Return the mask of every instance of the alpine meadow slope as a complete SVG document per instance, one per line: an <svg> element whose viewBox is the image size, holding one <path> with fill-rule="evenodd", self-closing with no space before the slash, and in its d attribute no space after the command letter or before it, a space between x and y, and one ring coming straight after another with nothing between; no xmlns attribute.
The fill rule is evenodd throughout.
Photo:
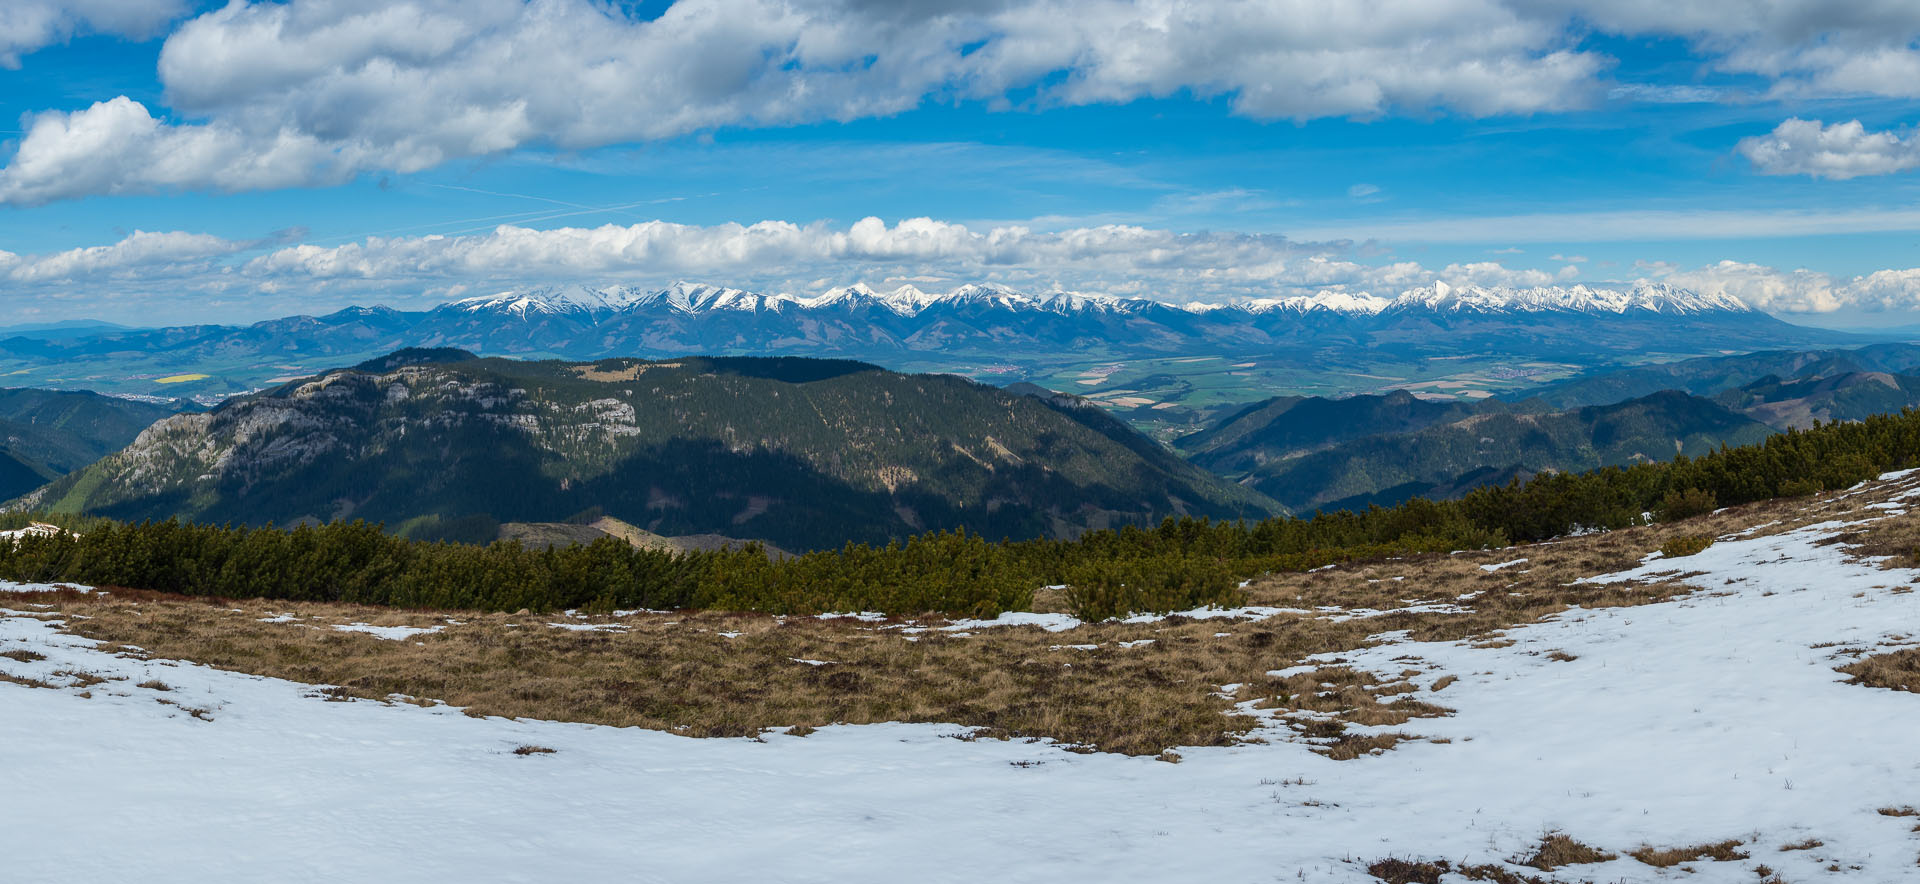
<svg viewBox="0 0 1920 884"><path fill-rule="evenodd" d="M1227 484L1138 435L1097 408L1070 400L1018 395L951 376L903 375L847 360L723 358L526 362L443 351L401 352L361 368L337 370L155 425L126 449L40 491L20 505L130 520L169 518L252 524L366 519L413 537L490 541L502 522L555 522L607 515L663 535L714 534L767 540L785 549L812 549L959 528L993 537L1069 536L1085 530L1184 515L1259 518L1280 510L1262 495Z"/></svg>

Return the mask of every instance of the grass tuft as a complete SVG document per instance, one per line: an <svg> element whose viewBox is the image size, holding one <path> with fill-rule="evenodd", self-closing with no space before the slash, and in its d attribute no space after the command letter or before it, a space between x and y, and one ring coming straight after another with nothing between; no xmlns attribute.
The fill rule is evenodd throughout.
<svg viewBox="0 0 1920 884"><path fill-rule="evenodd" d="M1646 865L1658 868L1667 868L1686 862L1703 860L1722 861L1735 861L1747 859L1750 854L1737 850L1742 842L1736 839L1709 844L1659 849L1646 845L1627 854Z"/></svg>
<svg viewBox="0 0 1920 884"><path fill-rule="evenodd" d="M1562 866L1606 862L1617 858L1616 854L1609 853L1579 842L1563 834L1554 833L1547 835L1531 855L1514 861L1518 864L1546 871L1551 871Z"/></svg>

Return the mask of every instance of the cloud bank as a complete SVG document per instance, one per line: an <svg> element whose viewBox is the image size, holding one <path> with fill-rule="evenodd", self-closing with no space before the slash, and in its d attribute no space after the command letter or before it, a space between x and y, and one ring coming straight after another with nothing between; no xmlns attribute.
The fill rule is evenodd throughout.
<svg viewBox="0 0 1920 884"><path fill-rule="evenodd" d="M8 0L0 9L0 68L16 69L21 66L23 54L84 34L107 34L140 39L153 36L169 23L188 12L187 0Z"/></svg>
<svg viewBox="0 0 1920 884"><path fill-rule="evenodd" d="M273 300L258 309L303 313L353 303L387 303L415 309L471 291L573 282L659 285L682 277L778 292L806 294L849 283L946 285L995 281L1032 291L1069 290L1154 298L1174 303L1278 297L1331 291L1389 296L1437 281L1458 285L1528 287L1590 280L1573 255L1556 269L1511 267L1493 261L1429 267L1412 261L1366 263L1347 242L1301 242L1278 235L1228 232L1184 233L1121 224L1046 231L1011 225L982 230L926 217L888 223L868 217L850 225L768 221L700 226L658 221L584 228L537 229L512 225L464 236L372 237L338 246L296 242L299 232L256 240L233 240L201 233L137 231L119 242L41 255L0 254L0 296L141 300L178 310L213 294L229 307L238 299ZM1730 261L1699 267L1644 263L1633 281L1661 281L1709 293L1726 293L1758 308L1781 314L1823 314L1841 310L1900 311L1920 309L1920 268L1883 270L1851 278Z"/></svg>
<svg viewBox="0 0 1920 884"><path fill-rule="evenodd" d="M1776 0L1729 14L1722 3L1663 0L1380 0L1363 4L1289 0L926 0L681 0L649 20L596 0L239 0L182 23L167 39L158 66L168 108L108 96L87 108L36 114L0 177L0 202L27 205L96 194L321 186L374 170L406 172L529 146L573 150L678 137L728 127L769 127L894 115L929 102L982 101L998 107L1081 105L1173 96L1223 97L1234 113L1257 120L1447 113L1475 117L1560 111L1601 101L1718 101L1721 91L1687 84L1605 84L1611 59L1581 43L1586 32L1683 38L1712 70L1763 77L1769 98L1920 95L1920 4ZM0 15L0 64L18 63L20 51L89 30L134 34L157 27L179 14L180 2L14 0Z"/></svg>

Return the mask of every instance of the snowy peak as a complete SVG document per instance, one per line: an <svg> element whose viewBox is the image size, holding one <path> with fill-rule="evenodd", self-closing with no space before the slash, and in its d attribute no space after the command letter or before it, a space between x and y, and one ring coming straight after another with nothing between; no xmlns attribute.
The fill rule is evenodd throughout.
<svg viewBox="0 0 1920 884"><path fill-rule="evenodd" d="M1451 286L1441 281L1431 285L1406 291L1387 304L1384 309L1399 312L1418 311L1442 313L1528 313L1557 312L1619 315L1642 312L1672 315L1693 315L1716 312L1753 312L1751 308L1730 295L1706 295L1660 283L1640 284L1628 287L1576 285L1518 289L1505 287Z"/></svg>
<svg viewBox="0 0 1920 884"><path fill-rule="evenodd" d="M497 314L523 319L565 316L593 318L623 309L643 299L645 295L630 287L621 286L591 287L580 285L542 287L520 291L509 291L463 299L443 306L442 310L471 314Z"/></svg>
<svg viewBox="0 0 1920 884"><path fill-rule="evenodd" d="M676 311L692 314L714 311L740 311L753 312L767 307L770 299L766 296L740 289L682 281L677 281L661 291L653 292L636 299L623 309L637 309L662 304Z"/></svg>
<svg viewBox="0 0 1920 884"><path fill-rule="evenodd" d="M908 319L936 310L984 310L1067 316L1098 314L1139 314L1158 309L1176 309L1193 315L1228 314L1362 317L1412 314L1534 314L1555 313L1603 315L1653 314L1675 316L1755 312L1736 298L1723 294L1704 294L1660 283L1613 286L1584 284L1528 288L1455 286L1440 282L1407 290L1393 297L1329 289L1314 294L1216 304L1173 305L1157 300L1060 291L1032 293L993 283L969 283L943 293L931 293L909 284L884 292L861 283L829 289L813 297L760 293L725 286L681 281L652 292L623 286L557 286L504 292L456 301L440 309L471 314L495 314L523 319L551 316L572 316L592 321L612 314L664 309L686 315L829 310L849 312L880 310Z"/></svg>
<svg viewBox="0 0 1920 884"><path fill-rule="evenodd" d="M1210 306L1210 310L1238 308L1252 314L1285 313L1305 314L1319 312L1358 315L1375 315L1387 308L1393 301L1364 293L1357 294L1340 291L1323 291L1313 295L1270 299L1261 299L1235 304Z"/></svg>

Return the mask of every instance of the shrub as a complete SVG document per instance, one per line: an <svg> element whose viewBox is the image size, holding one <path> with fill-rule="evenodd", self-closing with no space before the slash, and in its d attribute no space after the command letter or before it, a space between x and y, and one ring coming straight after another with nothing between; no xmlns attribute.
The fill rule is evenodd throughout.
<svg viewBox="0 0 1920 884"><path fill-rule="evenodd" d="M1141 612L1164 613L1213 605L1231 606L1243 600L1236 581L1224 563L1210 559L1164 557L1145 560L1097 560L1080 564L1070 576L1065 594L1073 614L1083 620L1101 620Z"/></svg>
<svg viewBox="0 0 1920 884"><path fill-rule="evenodd" d="M1713 492L1703 488L1690 488L1682 490L1670 491L1662 499L1657 509L1657 514L1661 521L1675 521L1709 513L1717 508L1716 497Z"/></svg>
<svg viewBox="0 0 1920 884"><path fill-rule="evenodd" d="M1779 483L1778 496L1784 498L1792 498L1809 496L1817 493L1822 490L1821 485L1816 479L1790 479Z"/></svg>
<svg viewBox="0 0 1920 884"><path fill-rule="evenodd" d="M1676 558L1690 556L1700 552L1711 546L1714 542L1714 537L1703 535L1675 535L1667 539L1660 548L1660 552L1667 558Z"/></svg>

